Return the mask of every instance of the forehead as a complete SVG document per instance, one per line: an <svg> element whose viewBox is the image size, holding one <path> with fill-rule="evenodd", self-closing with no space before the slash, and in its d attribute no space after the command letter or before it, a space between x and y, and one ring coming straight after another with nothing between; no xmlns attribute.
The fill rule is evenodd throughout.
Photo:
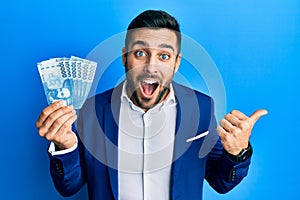
<svg viewBox="0 0 300 200"><path fill-rule="evenodd" d="M177 43L177 37L175 33L175 31L169 29L163 28L156 29L148 28L139 28L141 29L136 29L132 30L131 35L129 42L129 48L133 48L134 46L139 45L146 46L150 48L160 48L163 46L169 45L173 47L176 51L178 50Z"/></svg>

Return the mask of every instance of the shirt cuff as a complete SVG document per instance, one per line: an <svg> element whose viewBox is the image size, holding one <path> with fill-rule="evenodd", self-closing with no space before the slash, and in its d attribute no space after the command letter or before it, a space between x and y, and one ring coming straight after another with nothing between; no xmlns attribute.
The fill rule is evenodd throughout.
<svg viewBox="0 0 300 200"><path fill-rule="evenodd" d="M72 147L71 147L67 149L56 151L55 150L55 145L52 141L50 144L48 151L52 156L61 155L63 155L69 153L73 151L77 148L78 144L77 136L75 134L76 142Z"/></svg>

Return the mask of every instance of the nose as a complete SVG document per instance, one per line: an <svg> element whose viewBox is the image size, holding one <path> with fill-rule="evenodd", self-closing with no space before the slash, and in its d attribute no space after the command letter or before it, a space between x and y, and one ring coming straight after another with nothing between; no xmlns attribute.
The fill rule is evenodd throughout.
<svg viewBox="0 0 300 200"><path fill-rule="evenodd" d="M151 55L148 56L148 61L146 65L145 66L145 72L150 73L148 74L153 74L157 73L157 64L158 64L155 56Z"/></svg>

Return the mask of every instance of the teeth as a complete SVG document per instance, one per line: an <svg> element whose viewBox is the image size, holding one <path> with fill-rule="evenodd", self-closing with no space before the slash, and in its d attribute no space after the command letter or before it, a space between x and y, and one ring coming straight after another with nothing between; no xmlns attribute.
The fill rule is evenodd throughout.
<svg viewBox="0 0 300 200"><path fill-rule="evenodd" d="M149 84L157 84L158 82L154 80L143 80L144 83Z"/></svg>

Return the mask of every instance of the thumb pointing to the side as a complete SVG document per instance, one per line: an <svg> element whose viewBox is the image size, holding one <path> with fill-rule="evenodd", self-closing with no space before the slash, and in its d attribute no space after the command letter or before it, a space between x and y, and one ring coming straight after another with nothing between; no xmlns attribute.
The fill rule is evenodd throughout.
<svg viewBox="0 0 300 200"><path fill-rule="evenodd" d="M258 109L260 110L256 110L250 117L250 118L252 121L254 125L258 119L263 116L269 113L268 112L268 111L264 109Z"/></svg>

